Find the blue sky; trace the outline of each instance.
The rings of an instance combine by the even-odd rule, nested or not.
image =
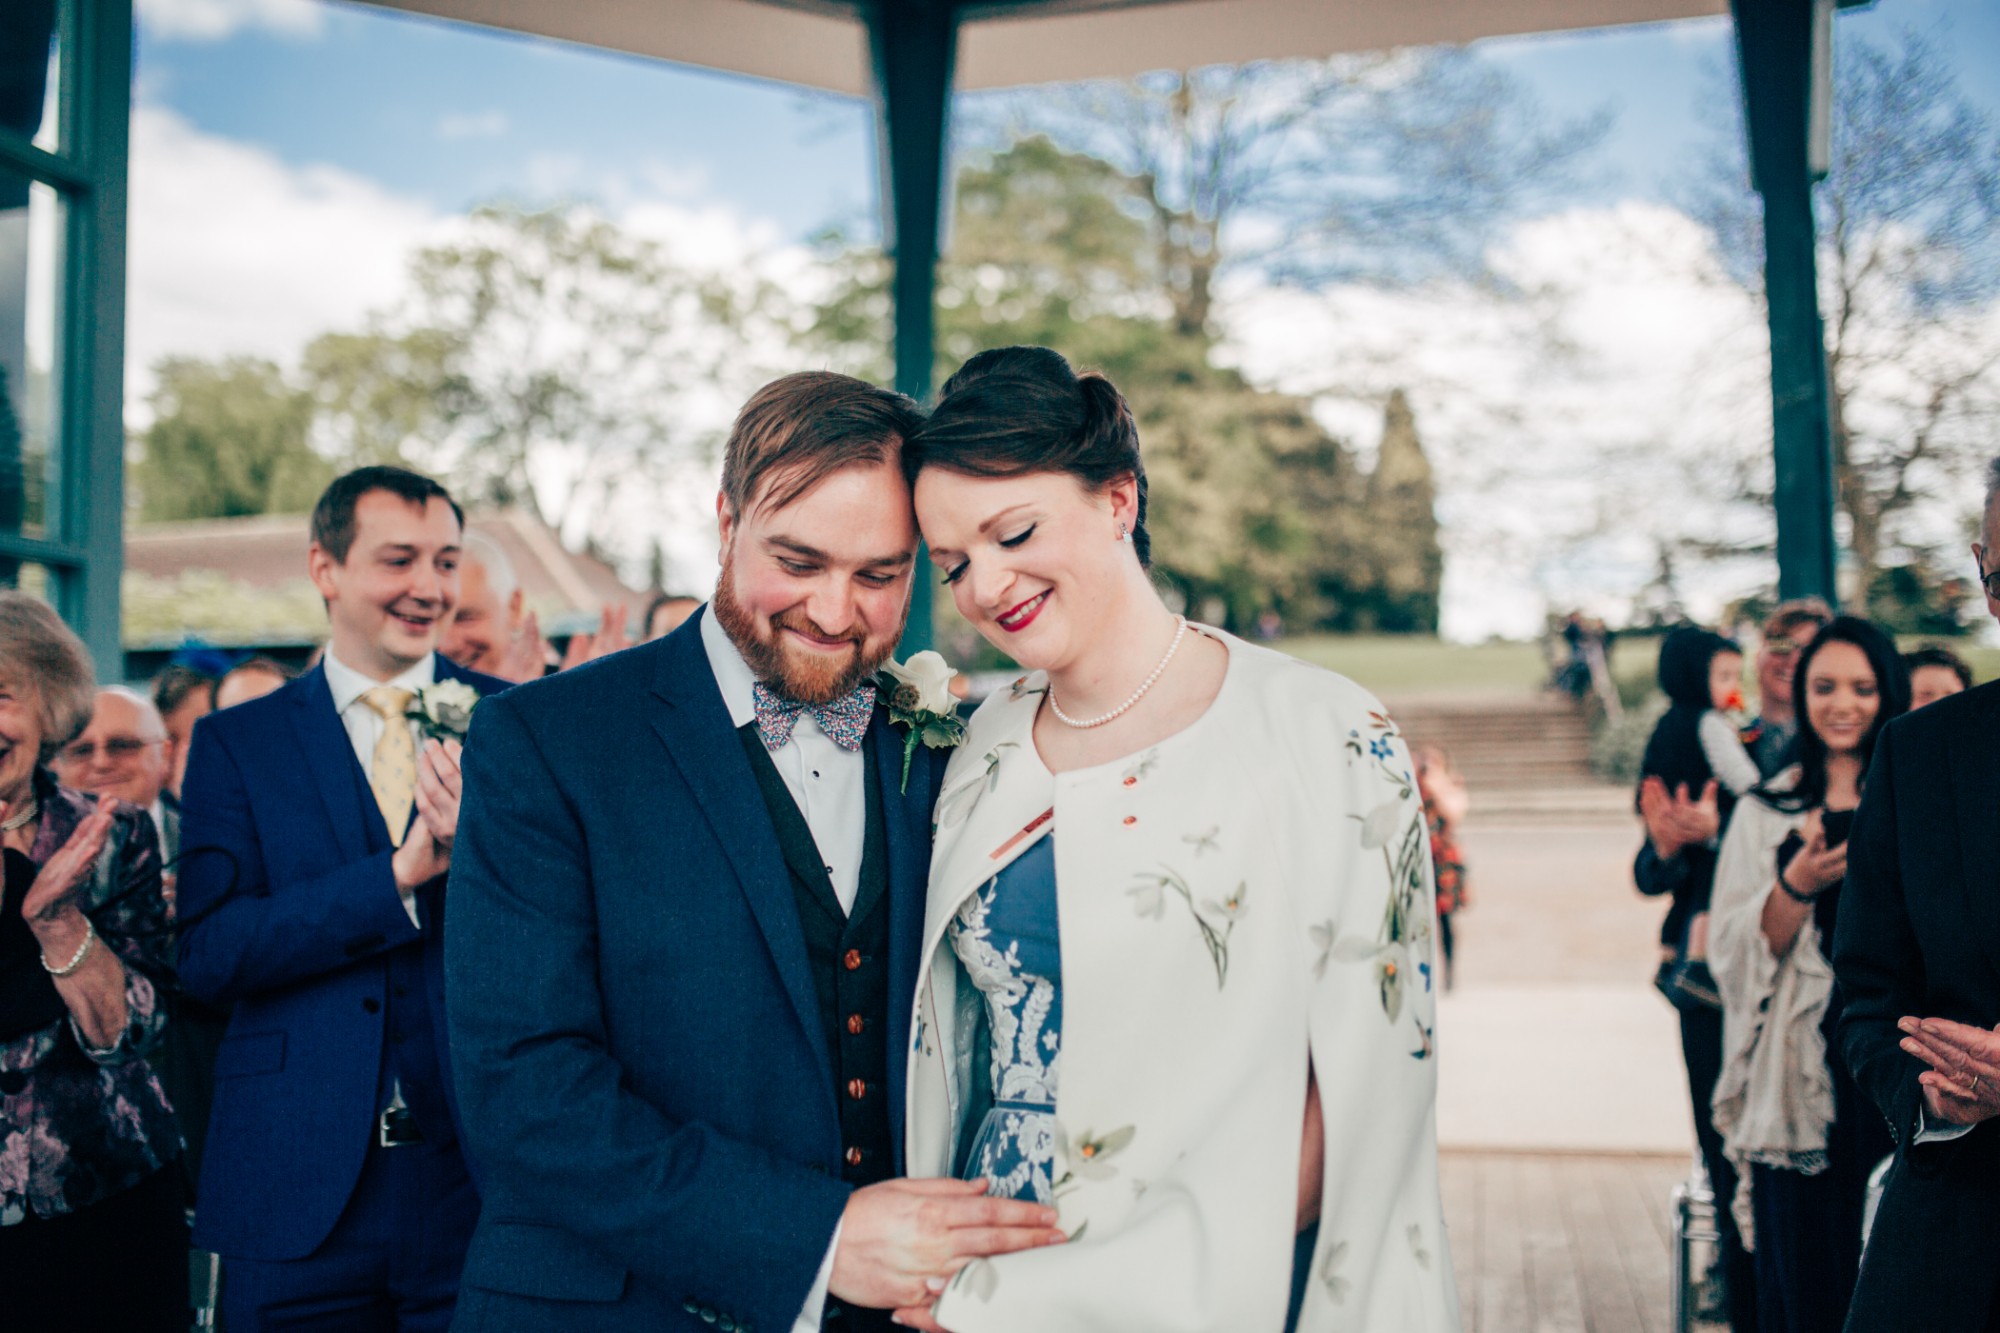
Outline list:
[[[142,35],[139,57],[141,103],[169,108],[206,133],[263,147],[288,163],[338,167],[448,213],[502,195],[533,200],[584,196],[616,205],[638,196],[724,205],[793,237],[868,217],[874,200],[873,131],[865,105],[754,81],[336,4],[316,4],[318,23],[244,23],[224,37],[192,37],[166,14],[190,0],[141,1]],[[1608,107],[1616,122],[1583,200],[1660,197],[1688,166],[1704,135],[1697,106],[1731,68],[1728,24],[1714,20],[1482,43],[1481,49],[1513,70],[1552,112],[1574,115]],[[1886,0],[1840,18],[1841,33],[1889,36],[1903,25],[1941,34],[1957,56],[1964,90],[2000,115],[2000,6],[1989,0]]]

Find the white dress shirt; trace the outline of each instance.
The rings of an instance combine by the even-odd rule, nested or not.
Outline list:
[[[360,697],[369,690],[382,685],[415,693],[435,683],[435,654],[426,655],[420,662],[388,681],[377,681],[341,662],[329,646],[323,657],[323,667],[333,702],[364,772],[371,776],[375,749],[384,731],[385,719]],[[413,923],[419,925],[416,894],[399,890],[403,905]],[[419,751],[424,743],[418,722],[408,722]]]
[[[775,751],[767,751],[807,823],[843,910],[851,911],[856,897],[865,836],[866,806],[866,768],[864,750],[845,751],[828,738],[809,712],[800,714],[789,741]],[[757,679],[714,615],[712,605],[703,609],[700,631],[707,657],[734,727],[740,728],[755,721],[754,685]],[[818,1273],[791,1333],[819,1333],[841,1229],[837,1225]]]
[[[800,714],[788,743],[768,753],[812,833],[844,913],[851,912],[858,890],[866,821],[866,763],[863,750],[844,750],[827,737],[809,711]],[[755,720],[754,674],[710,609],[701,622],[703,644],[732,723],[738,729]]]

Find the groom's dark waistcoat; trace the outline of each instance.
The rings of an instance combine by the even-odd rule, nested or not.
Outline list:
[[[864,849],[852,912],[843,912],[809,826],[763,745],[754,722],[738,731],[773,822],[792,886],[818,1002],[821,1032],[835,1080],[840,1119],[843,1181],[859,1186],[890,1179],[896,1174],[888,1094],[889,932],[886,831],[874,771],[873,738],[869,739]]]

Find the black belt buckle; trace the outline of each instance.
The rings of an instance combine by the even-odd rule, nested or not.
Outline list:
[[[407,1107],[392,1107],[382,1112],[378,1127],[378,1145],[386,1148],[421,1143],[424,1139],[413,1114]]]

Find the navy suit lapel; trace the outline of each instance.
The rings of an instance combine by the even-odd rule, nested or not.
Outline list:
[[[904,1141],[905,1097],[912,1010],[918,977],[931,854],[930,753],[921,746],[910,767],[908,790],[904,791],[902,773],[905,733],[887,721],[886,711],[878,710],[873,721],[871,780],[875,782],[884,818],[888,859],[886,880],[890,915],[889,972],[889,1003],[887,1027],[890,1111],[899,1172]]]
[[[319,790],[344,862],[364,859],[371,851],[369,819],[381,828],[380,843],[387,845],[387,831],[378,808],[362,798],[367,789],[366,776],[354,754],[351,740],[336,710],[323,670],[316,666],[296,683],[294,698],[294,724],[307,764]]]
[[[1980,687],[1971,724],[1954,730],[1950,744],[1952,761],[1948,770],[1953,793],[1961,861],[1960,882],[1966,915],[1989,962],[2000,971],[2000,684]]]
[[[832,1089],[832,1070],[820,1034],[821,1018],[795,899],[771,818],[713,676],[698,630],[705,608],[662,642],[649,720],[728,859],[763,935],[785,990],[807,1035],[826,1088]]]

